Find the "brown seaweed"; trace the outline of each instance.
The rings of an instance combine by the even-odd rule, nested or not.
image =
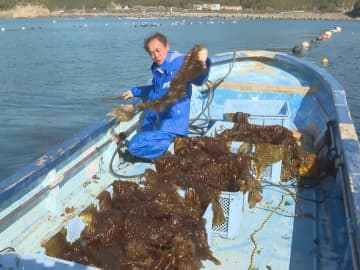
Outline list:
[[[251,175],[250,166],[251,159],[248,156],[231,153],[229,149],[229,142],[225,140],[210,138],[211,137],[197,138],[178,137],[174,142],[174,154],[169,153],[155,160],[156,172],[151,172],[157,176],[152,178],[159,182],[175,184],[185,189],[194,189],[200,200],[203,211],[210,202],[213,204],[214,216],[213,224],[218,225],[224,222],[223,214],[219,204],[220,191],[227,191],[234,192],[238,191],[249,192],[249,206],[252,207],[261,200],[260,188],[260,182]]]
[[[124,121],[128,121],[132,119],[135,113],[134,105],[130,104],[123,104],[118,106],[113,110],[106,115],[112,116],[120,120]]]
[[[178,193],[176,187],[159,183],[148,185],[142,188],[136,184],[128,182],[116,181],[113,185],[113,195],[105,191],[98,196],[100,208],[98,212],[94,207],[89,207],[82,215],[87,216],[89,221],[78,240],[71,244],[66,241],[64,229],[56,235],[45,244],[47,255],[53,256],[89,265],[93,265],[103,269],[198,269],[202,267],[201,260],[208,259],[219,265],[218,260],[212,256],[207,241],[207,235],[205,229],[205,220],[201,218],[202,212],[198,198],[192,194],[188,194],[184,199]]]
[[[221,223],[223,214],[218,204],[219,194],[223,191],[237,192],[236,191],[248,192],[248,198],[249,208],[253,207],[262,199],[261,192],[261,177],[265,170],[275,162],[282,161],[281,175],[280,180],[286,181],[302,175],[316,175],[318,171],[318,160],[315,154],[304,151],[299,145],[297,140],[289,129],[279,125],[269,126],[249,124],[247,114],[241,113],[233,114],[234,127],[225,131],[214,138],[205,137],[201,138],[194,138],[178,137],[174,142],[174,154],[167,153],[162,157],[155,160],[156,172],[152,172],[151,181],[157,181],[175,184],[185,189],[193,188],[200,199],[203,210],[211,202],[214,207],[214,224]],[[237,153],[232,153],[229,149],[232,141],[240,141],[244,142]]]
[[[92,204],[81,215],[86,225],[79,239],[72,243],[66,242],[66,229],[63,229],[45,244],[47,255],[53,256],[105,269],[200,269],[202,260],[210,260],[217,264],[221,263],[212,255],[207,242],[207,233],[205,229],[205,221],[202,217],[207,206],[212,203],[214,216],[212,225],[221,225],[225,220],[219,201],[221,191],[235,192],[239,191],[248,192],[248,202],[250,209],[262,200],[262,172],[276,161],[282,161],[281,180],[285,181],[303,174],[315,174],[318,161],[316,155],[305,151],[298,144],[291,131],[281,126],[265,126],[249,124],[247,114],[237,113],[231,116],[235,126],[213,137],[177,137],[174,142],[174,153],[169,152],[155,160],[156,170],[147,169],[145,173],[145,182],[143,188],[134,183],[117,181],[113,183],[113,195],[105,191],[98,196],[99,211]],[[237,153],[230,151],[231,141],[244,141]],[[186,191],[184,199],[178,192],[179,186]]]
[[[303,150],[303,149],[298,142],[298,135],[285,127],[278,125],[260,125],[250,124],[248,121],[248,114],[238,112],[234,114],[228,114],[227,118],[232,120],[234,123],[233,129],[228,129],[220,134],[217,134],[216,138],[231,141],[242,141],[255,146],[255,151],[252,155],[252,159],[256,164],[258,171],[257,175],[261,174],[262,170],[267,166],[278,160],[282,160],[282,165],[281,180],[285,181],[298,176],[307,175],[317,175],[319,172],[319,165],[321,162],[315,154]]]

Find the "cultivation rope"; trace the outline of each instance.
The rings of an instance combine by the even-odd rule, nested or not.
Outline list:
[[[254,247],[251,254],[249,268],[248,266],[248,270],[252,270],[254,269],[253,267],[254,263],[255,255],[258,249],[258,246],[256,240],[255,235],[263,229],[265,225],[271,218],[275,212],[275,211],[279,210],[284,200],[285,194],[283,194],[279,203],[271,212],[268,216],[262,223],[259,228],[254,231],[251,235],[250,237],[254,245]]]

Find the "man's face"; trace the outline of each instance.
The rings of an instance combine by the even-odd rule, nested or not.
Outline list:
[[[150,40],[150,41],[147,46],[147,49],[149,54],[153,61],[154,62],[158,65],[161,65],[164,61],[169,50],[169,45],[164,45],[162,42],[155,38],[155,39]]]

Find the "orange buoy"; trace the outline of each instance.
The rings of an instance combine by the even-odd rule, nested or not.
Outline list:
[[[330,31],[326,31],[325,33],[328,37],[329,38],[332,36],[332,32]]]

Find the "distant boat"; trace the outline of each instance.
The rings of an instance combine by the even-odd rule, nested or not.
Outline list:
[[[236,114],[248,118],[249,124],[240,123],[238,130],[229,133],[229,152],[235,160],[240,160],[239,147],[244,155],[254,157],[255,151],[265,145],[251,142],[230,139],[235,135],[244,131],[249,125],[260,133],[254,139],[268,138],[266,133],[275,130],[291,134],[304,151],[322,159],[323,164],[311,163],[319,169],[316,175],[309,173],[310,167],[299,165],[306,160],[276,158],[274,152],[265,152],[257,157],[273,161],[260,170],[261,165],[258,160],[252,160],[248,171],[261,187],[261,200],[250,207],[247,201],[250,192],[222,191],[220,204],[226,220],[218,226],[213,223],[214,205],[209,204],[203,216],[206,221],[207,243],[212,254],[221,264],[216,266],[213,260],[202,260],[203,269],[360,269],[360,198],[359,194],[360,172],[360,158],[359,143],[347,104],[345,90],[326,70],[298,58],[286,54],[266,51],[238,51],[219,54],[212,57],[213,64],[207,84],[193,89],[191,108],[192,127],[197,127],[189,138],[198,138],[219,136],[236,125]],[[117,144],[113,139],[113,133],[122,133],[125,140],[134,134],[139,119],[138,115],[126,123],[108,116],[88,127],[8,178],[0,181],[0,269],[98,269],[94,263],[90,266],[46,256],[43,244],[66,228],[68,241],[77,241],[86,225],[80,216],[91,205],[97,206],[100,200],[95,198],[105,190],[113,192],[112,185],[115,180],[144,184],[142,175],[146,169],[156,170],[153,164],[143,163],[122,163],[117,154]],[[175,244],[170,241],[166,246],[158,238],[159,247],[149,247],[144,254],[158,254],[159,260],[146,260],[146,256],[136,262],[124,262],[129,267],[134,263],[138,266],[168,263],[169,270],[180,261],[181,253],[172,253]],[[285,164],[297,166],[294,175],[284,181]],[[295,145],[290,143],[281,148],[282,153],[286,153]],[[167,215],[162,217],[164,221],[174,216],[169,209]],[[234,176],[234,181],[239,184],[246,180]],[[211,159],[204,159],[204,163],[216,160],[216,156]],[[182,220],[173,218],[173,226]],[[108,262],[117,259],[108,254]]]
[[[144,22],[146,23],[142,23],[139,25],[135,25],[135,27],[159,27],[163,24],[159,23],[150,23]]]

